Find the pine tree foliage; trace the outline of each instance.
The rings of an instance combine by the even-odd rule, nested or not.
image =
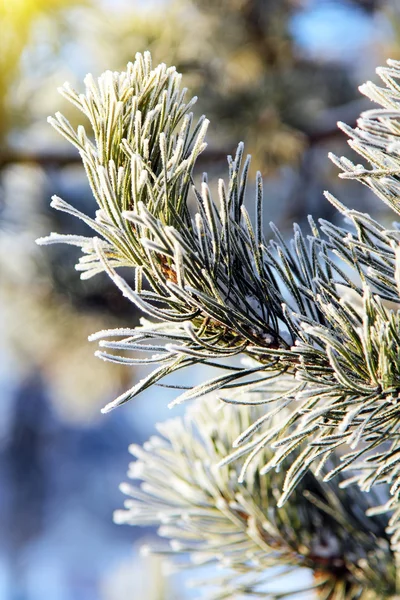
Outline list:
[[[214,588],[209,597],[218,600],[250,595],[271,600],[286,597],[285,593],[273,591],[284,576],[301,568],[312,569],[314,575],[311,583],[294,590],[302,599],[310,598],[313,591],[321,598],[331,599],[387,598],[395,593],[395,567],[389,537],[385,530],[386,521],[381,515],[370,519],[364,515],[374,498],[356,488],[341,490],[337,481],[322,484],[309,470],[289,501],[281,510],[276,506],[284,476],[283,472],[260,476],[259,468],[271,455],[271,449],[264,450],[252,464],[244,485],[237,483],[242,461],[220,468],[215,465],[228,453],[236,436],[262,413],[262,406],[218,406],[218,399],[210,397],[191,406],[184,420],[177,418],[158,425],[159,436],[154,436],[142,447],[131,445],[130,452],[137,460],[130,465],[129,477],[140,481],[141,485],[122,484],[121,490],[129,496],[125,509],[116,513],[115,522],[142,526],[159,525],[159,535],[170,539],[170,547],[151,549],[166,554],[189,555],[196,566],[217,562],[228,573],[214,581],[204,581],[201,585]],[[293,590],[286,595],[293,598]]]
[[[357,499],[378,484],[390,485],[390,499],[376,512],[394,509],[390,524],[392,550],[398,550],[400,525],[399,393],[400,389],[399,230],[395,224],[390,230],[367,215],[347,208],[329,194],[325,194],[345,219],[345,227],[309,218],[309,231],[304,233],[295,225],[292,242],[288,245],[272,223],[272,239],[267,239],[263,230],[263,194],[261,174],[256,175],[254,224],[245,205],[249,162],[240,143],[234,157],[228,157],[228,177],[219,181],[214,195],[204,173],[202,179],[193,173],[197,158],[206,146],[207,118],[195,120],[191,111],[195,99],[186,101],[186,90],[180,90],[180,74],[162,64],[153,69],[148,52],[120,73],[105,72],[96,82],[88,75],[85,94],[79,94],[66,83],[60,92],[83,112],[93,132],[89,134],[82,125],[75,131],[59,112],[49,122],[78,149],[99,209],[91,218],[54,196],[51,206],[83,219],[95,233],[87,237],[52,234],[38,243],[66,242],[82,248],[77,268],[84,279],[105,271],[128,299],[153,320],[143,319],[138,327],[99,332],[91,337],[99,342],[98,357],[127,365],[147,364],[154,367],[150,374],[104,408],[105,412],[126,402],[174,372],[200,363],[215,368],[215,375],[202,384],[182,391],[172,404],[214,393],[231,406],[229,432],[221,427],[221,436],[228,436],[231,443],[220,446],[216,436],[214,453],[221,472],[209,472],[209,478],[228,476],[233,495],[248,494],[257,485],[251,508],[240,508],[238,539],[248,549],[257,506],[263,513],[265,485],[282,491],[278,504],[290,515],[305,490],[317,490],[332,515],[334,498],[362,507],[370,502]],[[342,170],[342,177],[359,179],[398,214],[399,168],[400,63],[391,60],[379,73],[386,87],[367,84],[361,90],[383,107],[363,113],[354,131],[343,124],[351,145],[370,166],[355,165],[345,158],[332,157]],[[209,447],[191,449],[190,425],[181,425],[184,451],[165,436],[177,458],[183,451],[185,460],[203,463]],[[154,455],[154,473],[172,470],[172,462],[150,441],[150,453],[140,453],[141,469],[151,474],[149,455]],[[342,586],[320,596],[324,598],[365,597],[378,591],[365,577],[352,597]],[[158,519],[156,507],[172,501],[165,488],[159,489],[146,517],[155,523]],[[135,270],[131,286],[117,271],[120,266]],[[345,478],[359,490],[338,491],[337,482]],[[356,531],[356,516],[347,508],[348,524]],[[197,486],[198,491],[208,478],[200,468]],[[300,527],[305,540],[312,530],[306,521]],[[216,539],[198,550],[208,555],[208,544],[222,544]],[[364,598],[386,597],[384,590]],[[308,566],[307,552],[297,563]],[[175,518],[187,508],[179,504]],[[236,469],[238,478],[232,483],[230,476]],[[332,531],[342,523],[337,515]],[[320,487],[315,477],[326,480]],[[127,519],[136,522],[131,510]]]

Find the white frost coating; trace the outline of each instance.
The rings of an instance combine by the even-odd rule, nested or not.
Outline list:
[[[320,485],[316,483],[317,497],[325,509],[321,509],[304,496],[302,487],[291,501],[278,511],[276,507],[275,491],[281,487],[286,472],[278,473],[273,469],[259,481],[257,468],[251,470],[243,484],[238,483],[238,475],[242,461],[233,462],[229,470],[209,470],[208,463],[216,464],[231,445],[234,431],[240,430],[249,417],[249,410],[260,416],[263,409],[225,406],[223,412],[215,412],[214,406],[218,401],[214,398],[197,403],[183,419],[174,420],[174,427],[163,427],[164,444],[149,444],[148,451],[143,453],[140,460],[143,464],[143,484],[139,492],[130,490],[132,502],[123,513],[116,511],[115,522],[136,525],[156,525],[160,536],[170,539],[170,551],[183,557],[189,556],[194,565],[212,564],[219,569],[228,569],[227,578],[220,581],[214,599],[219,597],[218,592],[226,594],[228,585],[233,597],[240,594],[243,575],[248,574],[257,587],[270,581],[271,568],[284,568],[286,564],[293,565],[293,555],[297,564],[310,566],[316,559],[316,568],[320,567],[320,559],[340,560],[344,563],[359,564],[359,556],[364,556],[366,539],[362,523],[364,518],[363,512],[368,505],[364,494],[355,488],[350,493],[355,495],[349,502],[348,490],[342,491],[336,484],[328,483],[329,490],[326,495]],[[304,513],[313,524],[322,524],[309,532],[300,526],[294,526]],[[258,455],[259,466],[272,457],[271,451],[264,448]],[[344,523],[360,518],[359,529],[346,530]],[[389,546],[385,545],[380,563],[375,563],[378,573],[383,557],[388,558]],[[313,477],[310,473],[307,485],[312,486]],[[342,509],[336,520],[338,502]],[[370,548],[374,547],[375,539],[372,534]],[[161,548],[159,552],[162,556],[168,551]],[[146,552],[158,552],[147,546]],[[215,444],[216,432],[221,443]],[[311,587],[306,591],[311,598]],[[210,428],[211,418],[215,427]]]

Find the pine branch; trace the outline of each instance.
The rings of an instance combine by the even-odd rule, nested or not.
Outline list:
[[[399,151],[399,136],[400,130],[398,121],[399,115],[400,89],[397,81],[400,75],[400,65],[398,61],[387,60],[388,67],[378,67],[377,72],[386,86],[383,88],[369,82],[360,87],[360,91],[383,108],[369,110],[363,113],[357,123],[357,127],[353,129],[342,123],[338,125],[350,136],[349,145],[371,165],[371,169],[361,164],[355,165],[349,160],[343,157],[339,159],[333,155],[330,156],[343,171],[341,178],[356,179],[371,188],[374,192],[380,198],[398,214],[400,213],[400,207],[398,199],[400,166]]]
[[[300,568],[312,569],[315,583],[304,590],[307,598],[314,597],[330,599],[386,598],[394,594],[396,569],[385,527],[387,523],[384,517],[366,518],[365,513],[370,503],[375,504],[377,499],[356,489],[342,491],[338,482],[321,484],[310,471],[297,488],[290,501],[278,511],[276,503],[285,473],[270,472],[267,476],[259,476],[259,466],[272,455],[270,450],[264,451],[252,465],[243,484],[237,483],[243,460],[219,469],[215,466],[226,454],[240,431],[263,414],[262,407],[235,407],[218,403],[214,397],[191,406],[184,420],[177,418],[158,425],[159,435],[151,438],[143,447],[131,446],[130,451],[137,460],[130,465],[129,479],[139,480],[139,484],[122,484],[121,489],[128,497],[125,510],[115,512],[115,522],[141,526],[158,525],[160,536],[170,539],[169,547],[158,546],[150,551],[179,558],[189,554],[194,565],[217,564],[230,570],[226,576],[215,581],[200,583],[216,587],[210,597],[217,599],[250,596],[272,599],[292,596],[292,592],[274,595],[275,580],[280,580],[290,571]]]
[[[163,339],[174,323],[174,337],[169,339],[167,360],[169,368],[159,368],[150,381],[154,382],[184,365],[215,361],[243,352],[259,357],[258,371],[284,372],[293,361],[290,346],[295,340],[293,325],[281,306],[286,295],[292,296],[292,305],[305,316],[316,317],[308,286],[317,273],[323,274],[323,267],[315,254],[310,261],[300,231],[296,232],[296,247],[292,257],[279,243],[268,249],[262,233],[262,179],[257,175],[255,228],[251,223],[244,205],[249,156],[241,169],[243,145],[239,145],[235,159],[229,158],[229,179],[227,185],[220,179],[218,192],[219,204],[214,203],[205,177],[199,191],[193,184],[192,170],[198,155],[203,150],[207,121],[203,118],[191,129],[193,117],[188,111],[193,101],[186,105],[179,89],[180,75],[162,65],[152,71],[149,55],[138,56],[134,65],[129,65],[126,73],[114,74],[108,72],[100,77],[98,85],[88,76],[86,95],[79,95],[66,84],[61,92],[81,109],[91,122],[96,143],[90,140],[82,126],[75,132],[61,114],[50,120],[51,124],[79,149],[94,195],[100,207],[94,220],[57,198],[53,198],[52,206],[84,220],[99,237],[89,238],[53,234],[38,243],[67,242],[81,247],[83,255],[77,266],[83,279],[105,270],[124,294],[146,313],[164,323],[157,331],[164,330]],[[257,370],[244,369],[213,382],[214,389],[231,386]],[[119,267],[136,267],[136,285],[133,291],[114,270]],[[198,210],[193,218],[188,205],[190,190]],[[126,401],[148,385],[137,387],[119,400]],[[141,327],[137,334],[153,339],[154,332]],[[143,288],[142,277],[151,285],[151,292]],[[208,389],[193,390],[192,397],[204,393]]]
[[[310,217],[310,234],[306,236],[295,226],[292,243],[287,245],[273,225],[274,240],[267,242],[262,231],[263,190],[261,174],[256,175],[255,224],[251,222],[245,206],[249,157],[243,160],[243,144],[239,144],[235,157],[228,157],[228,179],[218,183],[218,201],[214,201],[206,177],[197,185],[193,167],[204,148],[208,122],[203,116],[196,124],[190,110],[194,101],[184,102],[185,90],[180,91],[180,77],[173,68],[152,68],[149,54],[139,55],[124,73],[105,72],[96,83],[88,75],[85,94],[78,94],[66,84],[60,91],[88,117],[93,133],[93,141],[82,126],[75,131],[60,113],[49,122],[79,150],[99,210],[93,219],[54,197],[52,206],[84,220],[95,231],[95,237],[52,235],[38,243],[67,242],[81,247],[83,254],[77,266],[83,279],[105,270],[123,294],[157,322],[144,321],[136,328],[102,332],[92,337],[100,343],[99,357],[125,364],[159,365],[147,377],[104,408],[109,411],[178,370],[202,363],[218,369],[214,378],[182,393],[174,403],[219,391],[225,402],[253,404],[256,390],[265,412],[234,439],[235,452],[221,458],[222,465],[247,454],[241,468],[240,480],[271,444],[275,450],[261,469],[261,474],[279,466],[293,452],[297,453],[283,484],[282,505],[313,467],[327,479],[348,468],[363,491],[383,481],[392,485],[392,507],[396,507],[400,477],[397,467],[400,375],[399,370],[400,340],[399,313],[386,307],[385,301],[399,303],[397,253],[399,230],[385,228],[365,214],[349,210],[328,194],[328,198],[350,222],[347,229],[322,221],[319,228]],[[389,60],[389,68],[379,70],[387,89],[368,84],[363,89],[385,108],[363,113],[356,130],[345,129],[351,136],[350,144],[372,164],[371,170],[353,164],[345,158],[334,159],[344,170],[343,176],[361,180],[398,213],[398,121],[400,114],[399,64]],[[116,271],[122,266],[136,270],[134,290]],[[232,365],[231,357],[245,354],[251,365]],[[328,468],[335,450],[345,448],[340,463]],[[276,379],[276,390],[271,392],[270,381]]]

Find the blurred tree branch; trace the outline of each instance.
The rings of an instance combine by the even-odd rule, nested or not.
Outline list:
[[[306,140],[306,146],[310,147],[336,137],[342,137],[343,133],[337,128],[337,121],[345,121],[354,127],[359,113],[366,107],[367,102],[363,100],[361,102],[357,100],[346,104],[336,108],[325,111],[321,118],[317,119],[313,130],[302,132]],[[43,168],[62,168],[70,165],[81,164],[81,157],[76,153],[75,148],[59,150],[25,150],[15,149],[8,147],[0,151],[0,169],[12,164],[31,163],[37,164]],[[223,149],[211,148],[198,158],[198,164],[219,163],[225,163],[227,154],[232,150],[227,148]]]

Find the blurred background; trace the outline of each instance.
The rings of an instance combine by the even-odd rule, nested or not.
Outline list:
[[[175,65],[184,75],[184,84],[200,98],[195,111],[211,118],[208,150],[201,159],[200,171],[208,171],[211,179],[226,175],[226,154],[232,154],[241,139],[253,157],[253,173],[259,168],[265,177],[267,223],[271,218],[289,236],[293,220],[303,224],[306,215],[336,219],[332,210],[321,194],[327,188],[347,204],[386,219],[383,205],[374,201],[366,188],[337,180],[337,169],[327,160],[327,151],[351,154],[335,124],[340,119],[354,126],[359,112],[369,106],[356,89],[365,79],[375,79],[374,69],[388,57],[400,58],[400,2],[383,0],[0,0],[0,567],[0,600],[184,600],[190,597],[179,578],[163,581],[158,560],[139,558],[138,545],[155,532],[113,525],[112,514],[124,502],[117,485],[124,480],[129,460],[128,444],[144,442],[154,430],[154,422],[169,418],[167,390],[153,390],[120,409],[102,417],[99,409],[141,374],[96,359],[86,337],[99,329],[136,324],[138,316],[104,276],[82,283],[73,267],[77,256],[65,247],[36,248],[34,239],[51,231],[80,233],[80,223],[49,208],[50,195],[56,194],[88,213],[96,210],[76,152],[47,125],[46,116],[60,109],[75,125],[79,116],[55,90],[66,80],[81,90],[84,74],[121,69],[140,51],[151,50],[154,61]]]

